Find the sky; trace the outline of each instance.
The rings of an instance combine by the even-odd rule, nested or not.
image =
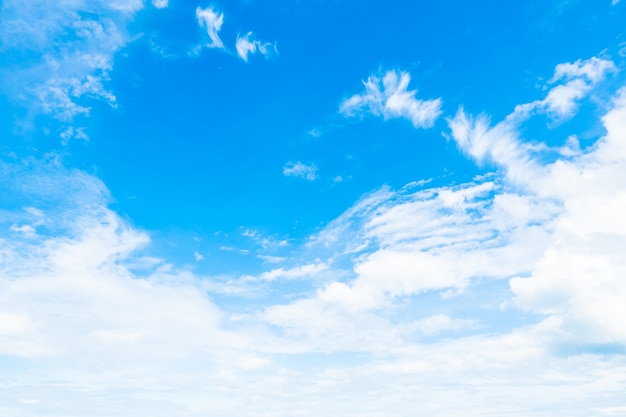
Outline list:
[[[247,416],[439,416],[626,417],[626,98],[626,2],[617,0],[437,1],[271,0],[0,0],[0,415],[16,417]]]

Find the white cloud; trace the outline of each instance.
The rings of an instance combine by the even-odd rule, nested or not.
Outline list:
[[[313,181],[317,179],[317,168],[315,164],[305,164],[299,161],[297,162],[293,162],[289,161],[283,168],[283,175],[287,176],[291,176],[301,178],[309,181]]]
[[[491,127],[489,118],[483,115],[476,117],[468,116],[461,107],[455,116],[448,121],[452,137],[461,151],[481,165],[488,163],[493,163],[504,169],[510,179],[518,183],[527,181],[544,168],[536,163],[531,157],[529,146],[522,144],[518,136],[515,124],[505,120]]]
[[[207,47],[212,48],[224,49],[223,41],[219,38],[219,33],[224,20],[224,14],[215,10],[211,7],[204,9],[200,7],[196,7],[196,18],[200,26],[205,29],[210,40],[206,45]]]
[[[152,4],[154,8],[160,9],[167,8],[168,6],[169,0],[152,0]]]
[[[266,255],[257,255],[258,258],[263,260],[265,262],[271,264],[275,264],[284,262],[288,259],[285,257]]]
[[[252,39],[252,32],[248,32],[245,36],[238,35],[236,42],[236,47],[237,53],[241,59],[247,62],[249,54],[259,53],[267,58],[272,54],[277,53],[277,48],[275,43],[263,42],[258,40]]]
[[[598,82],[602,81],[608,72],[616,71],[615,64],[611,61],[594,57],[584,61],[579,60],[573,63],[564,63],[557,66],[549,84],[554,84],[560,81],[565,81],[565,84],[555,86],[548,93],[545,99],[517,106],[514,113],[509,117],[513,119],[525,119],[535,112],[544,112],[556,119],[565,119],[573,116],[577,107],[577,102],[588,94]]]
[[[87,135],[82,127],[70,126],[60,134],[63,143],[66,144],[68,143],[70,139],[89,140],[89,136]]]
[[[280,268],[265,272],[260,275],[259,279],[263,281],[273,281],[281,279],[291,279],[310,278],[328,269],[327,265],[323,263],[316,263],[314,264],[308,264],[288,269]]]
[[[563,201],[565,209],[554,232],[555,237],[553,245],[546,251],[529,277],[511,279],[511,288],[516,295],[514,303],[524,309],[547,315],[560,321],[564,337],[583,343],[617,343],[626,344],[626,333],[613,318],[626,314],[626,308],[620,300],[626,295],[626,288],[620,278],[626,270],[626,265],[619,249],[626,244],[626,227],[621,219],[623,213],[626,209],[626,184],[623,179],[626,173],[626,90],[622,89],[616,96],[613,109],[602,118],[607,133],[592,150],[571,161],[559,161],[550,166],[550,175],[533,185],[537,192],[552,195]]]
[[[340,106],[340,112],[347,117],[370,113],[376,116],[381,116],[386,119],[397,118],[405,118],[411,121],[415,127],[427,128],[432,126],[437,118],[441,115],[441,99],[427,100],[416,99],[417,90],[408,90],[410,75],[404,72],[391,71],[387,72],[381,80],[378,76],[371,76],[364,82],[365,92],[361,94],[356,94],[342,102]]]
[[[335,349],[363,349],[364,345],[354,327],[373,314],[390,314],[402,299],[437,292],[442,300],[467,297],[466,293],[483,282],[510,281],[510,302],[503,298],[499,304],[535,313],[539,318],[527,327],[541,333],[541,343],[547,349],[555,347],[616,343],[626,347],[626,334],[616,318],[626,314],[626,287],[620,282],[626,268],[620,249],[626,245],[626,227],[621,219],[626,209],[626,93],[624,89],[617,93],[611,109],[602,119],[607,133],[592,147],[582,150],[568,142],[574,151],[547,163],[543,157],[554,149],[524,142],[518,130],[520,120],[510,116],[491,127],[487,116],[471,117],[461,110],[449,122],[452,138],[463,152],[479,162],[490,161],[498,167],[497,173],[460,186],[433,188],[415,192],[409,188],[394,192],[384,189],[366,197],[328,226],[308,243],[310,250],[317,254],[321,249],[331,254],[330,269],[343,279],[324,283],[312,295],[281,306],[272,306],[265,311],[269,323],[308,335],[310,343],[329,347],[318,338],[352,334],[352,338],[334,340]],[[613,63],[593,59],[556,67],[556,77],[585,77],[590,80],[600,80],[605,71],[614,67]],[[351,257],[352,278],[346,279],[347,270],[335,266],[342,257]],[[312,323],[306,317],[316,317]]]
[[[459,330],[464,328],[476,326],[473,320],[465,319],[455,319],[443,314],[439,314],[424,318],[410,325],[420,332],[428,336],[433,336],[442,332]]]
[[[32,225],[26,224],[19,226],[15,224],[13,225],[12,225],[10,229],[15,232],[23,233],[25,236],[30,237],[35,237],[36,235],[36,229]]]
[[[241,348],[239,336],[220,329],[221,313],[201,289],[200,279],[187,272],[164,267],[162,262],[147,262],[136,253],[150,241],[146,234],[133,228],[106,207],[108,193],[99,180],[81,172],[68,170],[54,163],[44,163],[30,160],[23,166],[1,162],[3,192],[10,190],[14,195],[29,198],[41,206],[14,213],[25,220],[37,217],[47,231],[24,240],[14,234],[33,232],[25,227],[15,227],[7,234],[0,231],[0,362],[6,371],[3,375],[16,391],[26,397],[29,383],[19,376],[28,362],[46,358],[32,375],[44,389],[29,393],[37,398],[41,395],[41,409],[33,410],[34,416],[53,406],[63,414],[75,389],[81,390],[89,386],[99,386],[102,392],[123,386],[127,389],[137,390],[146,385],[158,390],[158,379],[164,381],[173,376],[168,369],[186,366],[185,361],[192,360],[196,374],[215,370],[214,363],[220,363],[222,368],[257,369],[263,365],[261,357],[255,361],[253,353]],[[89,413],[87,405],[74,404],[72,413]],[[127,399],[130,412],[138,404],[129,395]],[[6,397],[0,395],[0,410],[6,411]],[[55,395],[69,399],[53,405]],[[55,385],[54,380],[66,382]]]
[[[90,1],[88,5],[81,1],[62,0],[53,2],[38,0],[24,2],[9,0],[3,3],[0,19],[0,40],[3,46],[0,56],[6,64],[1,77],[3,89],[12,100],[32,109],[35,113],[42,112],[71,125],[77,117],[90,114],[90,100],[102,100],[115,107],[117,98],[105,86],[112,68],[114,55],[129,42],[126,25],[143,6],[142,0]],[[17,50],[31,52],[19,55],[12,53]],[[86,7],[94,13],[81,13]]]

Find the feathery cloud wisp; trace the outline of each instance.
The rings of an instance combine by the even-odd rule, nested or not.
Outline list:
[[[206,45],[208,48],[214,48],[223,49],[224,45],[219,35],[224,19],[224,14],[215,10],[211,7],[204,9],[200,7],[196,7],[196,18],[200,27],[205,29],[210,40]]]
[[[252,32],[249,32],[243,36],[238,35],[236,42],[236,47],[237,53],[242,60],[248,62],[248,55],[259,53],[267,58],[273,54],[277,53],[277,48],[275,43],[263,42],[252,38]]]
[[[417,90],[407,90],[411,78],[407,72],[391,71],[387,72],[381,80],[378,76],[371,75],[364,83],[365,92],[351,97],[343,101],[340,106],[340,111],[344,116],[349,117],[370,113],[376,116],[381,116],[386,119],[397,118],[406,118],[417,128],[427,128],[432,126],[437,118],[441,115],[441,99],[427,100],[416,99]]]

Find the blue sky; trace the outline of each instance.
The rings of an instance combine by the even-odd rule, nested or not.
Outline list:
[[[625,3],[613,0],[422,2],[293,1],[83,0],[3,0],[0,11],[0,414],[15,416],[307,416],[330,415],[363,416],[626,416],[626,326],[626,258],[626,77]]]

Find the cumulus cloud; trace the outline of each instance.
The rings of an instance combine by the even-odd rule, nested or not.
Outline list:
[[[390,70],[382,78],[372,75],[364,82],[365,92],[351,97],[343,101],[340,106],[340,113],[347,117],[351,117],[368,113],[388,119],[395,118],[407,118],[415,127],[427,128],[432,126],[437,118],[441,115],[441,99],[427,100],[416,99],[417,90],[407,90],[411,79],[409,73]]]
[[[293,162],[289,161],[283,168],[283,175],[287,176],[291,176],[304,179],[308,181],[313,181],[317,179],[317,168],[315,164],[305,164],[299,161],[297,162]]]
[[[200,7],[196,7],[196,18],[200,26],[206,30],[209,40],[206,44],[207,47],[212,48],[224,49],[224,45],[219,35],[224,19],[224,13],[215,10],[211,7],[204,9]]]
[[[250,54],[259,53],[267,58],[273,54],[277,53],[277,48],[275,43],[263,42],[252,38],[252,32],[249,32],[243,36],[238,35],[236,42],[236,47],[237,53],[241,59],[247,62]]]
[[[626,344],[626,332],[610,318],[626,314],[626,309],[620,301],[626,294],[626,287],[620,278],[626,270],[626,264],[618,249],[626,243],[626,227],[621,220],[622,213],[626,210],[626,183],[623,179],[626,171],[626,90],[622,89],[617,94],[612,109],[602,119],[607,132],[592,150],[571,161],[560,161],[550,166],[549,175],[534,185],[538,193],[551,195],[563,202],[565,209],[555,230],[555,242],[545,251],[530,276],[511,279],[511,288],[515,295],[515,304],[523,309],[540,313],[560,322],[564,337],[582,343],[615,343]]]

